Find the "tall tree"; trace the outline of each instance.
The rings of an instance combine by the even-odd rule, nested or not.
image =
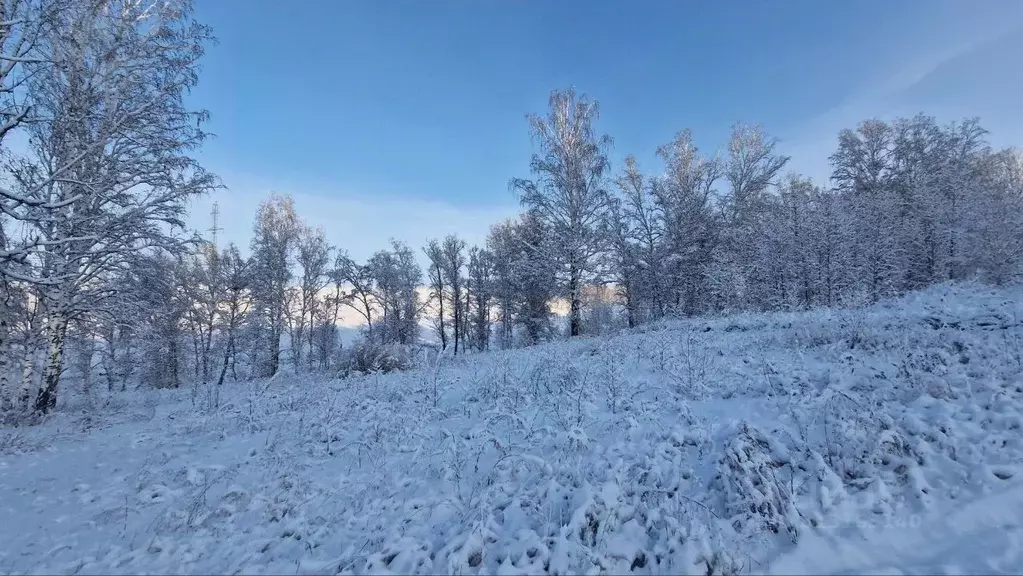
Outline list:
[[[465,279],[463,270],[466,265],[465,242],[453,235],[449,235],[444,240],[442,248],[443,257],[442,261],[444,271],[450,290],[451,305],[453,326],[454,354],[457,355],[460,343],[464,348],[465,331],[466,303],[464,298],[465,294]]]
[[[199,245],[198,253],[186,261],[182,280],[183,288],[188,304],[185,320],[192,337],[195,368],[195,373],[203,382],[207,382],[211,376],[212,362],[211,356],[220,308],[225,296],[225,288],[220,255],[211,243],[203,242]]]
[[[677,313],[691,315],[704,309],[705,287],[713,252],[718,246],[720,221],[715,218],[712,203],[715,185],[721,173],[719,160],[704,156],[695,145],[690,130],[681,130],[669,144],[658,147],[657,154],[664,165],[664,173],[651,182],[651,194],[655,210],[634,206],[632,212],[639,218],[642,210],[648,213],[643,217],[647,222],[643,242],[649,255],[651,271],[662,279],[655,280],[658,315],[663,315],[666,305]],[[660,254],[656,249],[658,226],[662,230],[663,244]]]
[[[968,211],[963,253],[971,255],[972,260],[970,268],[978,273],[982,278],[997,284],[1003,284],[1020,279],[1023,274],[1023,152],[1017,149],[1007,149],[991,155],[985,162],[983,192],[965,207]]]
[[[513,242],[516,249],[512,264],[513,276],[516,280],[514,289],[517,296],[515,303],[515,322],[523,328],[525,343],[531,345],[547,339],[551,332],[551,304],[557,294],[557,265],[548,257],[555,249],[549,245],[556,239],[543,220],[534,211],[529,211],[521,216],[520,221],[514,228]],[[583,295],[580,289],[579,298]]]
[[[431,301],[436,303],[437,310],[436,329],[440,338],[442,350],[446,350],[448,345],[447,338],[447,324],[445,316],[445,302],[447,291],[445,277],[445,255],[439,240],[430,240],[424,251],[430,263],[427,273],[429,281],[430,292],[429,296]]]
[[[24,255],[9,260],[3,275],[36,283],[45,316],[46,359],[41,387],[35,402],[36,411],[47,412],[55,406],[68,324],[117,292],[118,286],[106,280],[133,255],[153,248],[179,254],[186,247],[173,232],[180,229],[188,198],[211,190],[216,182],[189,155],[206,137],[200,126],[207,113],[188,109],[183,96],[196,84],[199,59],[211,33],[192,19],[189,2],[158,3],[151,6],[131,1],[110,1],[70,4],[55,14],[56,21],[47,34],[47,65],[35,70],[22,87],[26,105],[36,116],[27,126],[29,153],[6,164],[10,188],[0,189],[3,213],[19,222],[27,232],[15,247],[8,242],[6,253]]]
[[[232,243],[225,249],[221,258],[221,264],[225,281],[226,295],[223,317],[223,330],[226,334],[226,340],[222,362],[217,382],[218,386],[222,385],[229,368],[235,365],[237,357],[237,333],[239,328],[245,320],[251,301],[248,290],[250,281],[249,274],[248,262],[240,256],[240,250]]]
[[[281,338],[285,328],[287,309],[287,291],[292,278],[291,263],[299,241],[301,227],[291,196],[274,196],[260,204],[256,217],[251,245],[250,274],[250,286],[254,309],[262,330],[261,337],[264,355],[261,372],[264,376],[273,376],[279,370]]]
[[[187,308],[187,301],[180,289],[185,269],[181,260],[161,254],[151,256],[141,255],[131,268],[128,280],[135,295],[136,308],[139,319],[135,329],[146,336],[140,342],[143,361],[140,367],[141,377],[150,385],[157,388],[178,388],[181,383],[180,373],[181,359],[182,320]]]
[[[611,242],[610,258],[616,286],[620,297],[624,300],[628,326],[633,328],[640,320],[640,310],[644,305],[652,311],[659,307],[661,292],[656,285],[661,280],[660,269],[661,260],[659,252],[664,234],[657,224],[652,209],[647,182],[644,176],[640,173],[634,157],[626,157],[624,170],[615,180],[619,195],[615,200],[611,210],[608,226]]]
[[[529,117],[533,137],[540,151],[533,155],[530,165],[535,180],[514,179],[510,185],[520,192],[522,204],[540,219],[554,239],[548,246],[552,253],[545,255],[556,263],[562,291],[570,301],[570,335],[580,335],[582,292],[584,284],[593,278],[598,262],[596,257],[606,249],[607,235],[603,228],[611,206],[610,196],[606,188],[606,176],[609,166],[606,153],[612,142],[608,135],[598,136],[593,125],[599,115],[598,103],[569,89],[552,92],[546,116],[533,115]]]
[[[346,306],[360,315],[366,322],[367,340],[374,340],[374,317],[379,308],[374,271],[369,263],[361,265],[357,263],[345,252],[341,250],[336,257],[333,269],[330,273],[333,282],[340,286],[350,286],[350,289],[346,289],[340,301]]]
[[[758,244],[763,238],[768,190],[777,175],[787,162],[788,157],[775,153],[776,140],[766,135],[759,125],[736,124],[733,128],[723,169],[723,176],[730,186],[720,203],[723,230],[716,247],[716,266],[719,274],[715,289],[720,303],[726,307],[755,308],[763,304],[758,298],[767,292],[767,280],[755,265]]]
[[[891,184],[894,177],[892,129],[889,125],[879,120],[869,120],[861,123],[856,130],[843,130],[839,135],[839,148],[831,157],[833,167],[832,180],[841,191],[846,202],[849,216],[847,220],[852,277],[856,279],[855,292],[872,301],[901,290],[902,251],[904,246],[891,231],[896,230],[900,204]]]
[[[418,324],[421,308],[417,291],[422,279],[422,272],[411,249],[401,241],[391,240],[391,249],[378,252],[370,259],[369,266],[375,281],[375,298],[382,308],[382,316],[379,337],[382,342],[407,345],[415,343],[418,339]]]
[[[513,330],[515,322],[516,304],[518,296],[515,263],[519,249],[514,221],[507,220],[491,226],[486,243],[487,251],[490,256],[492,267],[492,277],[491,290],[497,310],[499,326],[498,335],[498,344],[503,348],[511,347],[513,339]]]
[[[467,275],[467,291],[470,296],[470,304],[466,311],[469,326],[468,339],[469,345],[479,351],[488,350],[490,345],[491,319],[491,312],[493,297],[493,257],[487,250],[474,246],[469,251],[469,259]]]
[[[300,269],[299,284],[297,288],[297,305],[290,310],[289,321],[292,355],[296,370],[301,369],[304,346],[308,348],[308,368],[312,369],[313,357],[313,340],[318,309],[321,304],[319,296],[320,291],[327,286],[328,279],[327,275],[331,249],[322,228],[313,229],[303,226],[300,231],[296,249],[296,261]]]

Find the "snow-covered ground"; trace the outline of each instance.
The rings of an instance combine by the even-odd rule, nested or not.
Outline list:
[[[67,573],[628,573],[1019,573],[1023,559],[1023,287],[999,290],[974,285],[946,285],[863,310],[746,316],[664,324],[607,339],[589,339],[443,361],[437,366],[407,373],[336,381],[289,377],[223,387],[220,409],[208,409],[208,391],[178,390],[96,400],[91,412],[71,404],[42,427],[0,431],[0,572]]]

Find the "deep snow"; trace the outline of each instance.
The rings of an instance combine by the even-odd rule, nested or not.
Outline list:
[[[605,339],[584,339],[532,348],[440,360],[441,364],[406,373],[335,380],[295,377],[223,386],[219,409],[210,409],[210,390],[182,390],[74,399],[42,427],[0,431],[0,572],[30,573],[626,573],[1006,573],[1023,571],[1023,289],[948,284],[864,309],[670,322]]]

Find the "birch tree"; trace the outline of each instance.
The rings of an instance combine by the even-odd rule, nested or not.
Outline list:
[[[457,355],[461,343],[464,349],[466,309],[465,294],[465,279],[463,270],[467,263],[465,253],[465,242],[453,235],[449,235],[444,240],[442,247],[442,265],[450,291],[450,298],[452,315],[454,354]]]
[[[296,250],[296,261],[300,270],[299,283],[297,290],[297,309],[292,309],[289,321],[292,355],[296,370],[301,369],[304,346],[308,348],[308,368],[312,368],[313,342],[316,320],[319,315],[320,298],[319,293],[328,283],[327,269],[330,262],[331,249],[322,228],[311,229],[303,226],[299,233]]]
[[[570,303],[570,336],[580,335],[582,292],[584,283],[592,279],[598,263],[596,257],[606,249],[607,237],[602,226],[606,221],[611,204],[606,184],[606,177],[609,167],[607,151],[611,144],[610,136],[596,134],[594,123],[599,117],[598,103],[570,89],[554,91],[549,98],[549,110],[545,116],[533,115],[529,117],[532,134],[539,151],[533,155],[530,165],[534,180],[514,179],[510,186],[521,193],[521,203],[539,217],[555,239],[547,245],[552,252],[547,256],[557,264],[560,287]]]
[[[787,162],[788,157],[775,153],[776,140],[766,135],[759,125],[736,124],[733,128],[722,174],[730,187],[720,202],[723,229],[716,246],[715,267],[719,276],[715,288],[721,303],[726,307],[753,308],[759,305],[754,296],[764,293],[765,279],[754,265],[758,243],[762,238],[768,190],[777,175]]]
[[[632,200],[631,204],[633,216],[646,222],[642,234],[652,272],[661,278],[654,283],[659,295],[656,304],[659,316],[668,308],[682,314],[691,315],[701,310],[713,252],[718,246],[720,222],[715,216],[712,203],[716,185],[721,173],[720,162],[715,158],[705,156],[694,143],[690,130],[681,130],[670,143],[658,147],[657,154],[664,166],[664,174],[652,180],[650,192],[654,209],[643,206],[639,197]],[[660,235],[663,239],[661,252],[656,249]]]
[[[418,321],[422,309],[417,290],[422,279],[422,272],[410,248],[400,241],[391,240],[391,249],[377,252],[368,263],[374,279],[375,289],[374,299],[379,303],[382,310],[382,316],[379,328],[380,341],[385,343],[414,344],[418,339]]]
[[[517,250],[517,243],[515,225],[511,219],[491,226],[486,242],[486,249],[490,256],[492,267],[492,278],[491,289],[497,311],[498,331],[498,344],[503,348],[508,348],[512,344],[516,310],[517,284],[515,265]]]
[[[337,254],[333,268],[330,273],[332,281],[339,286],[346,286],[339,302],[360,315],[366,324],[366,334],[367,340],[374,341],[374,319],[379,308],[379,304],[376,298],[376,281],[370,264],[357,264],[346,252],[342,251]]]
[[[9,161],[6,167],[12,187],[0,189],[4,213],[24,229],[23,242],[6,252],[24,254],[20,268],[5,271],[37,285],[45,316],[46,359],[41,387],[34,404],[37,411],[48,412],[55,405],[68,324],[118,291],[106,278],[133,254],[153,249],[179,253],[186,247],[173,232],[181,227],[187,199],[214,189],[215,181],[189,154],[206,138],[201,125],[207,113],[186,108],[183,95],[196,84],[199,59],[210,36],[208,29],[194,22],[188,2],[141,3],[113,0],[93,3],[74,3],[57,13],[46,47],[50,64],[33,72],[23,87],[27,104],[33,111],[33,121],[27,125],[29,154]]]
[[[59,14],[72,6],[71,2],[64,0],[1,0],[0,5],[0,147],[8,134],[16,130],[27,120],[32,120],[33,105],[31,99],[24,92],[31,75],[53,65],[50,41],[59,21]]]
[[[286,325],[287,305],[287,293],[292,277],[291,265],[300,235],[300,224],[291,197],[274,196],[261,204],[257,213],[251,247],[251,257],[250,288],[260,333],[256,344],[262,348],[262,375],[269,376],[276,374],[280,366],[281,339]]]
[[[467,291],[470,296],[470,305],[466,311],[470,328],[468,342],[471,347],[479,351],[489,350],[492,323],[491,312],[493,297],[493,259],[491,253],[474,245],[469,251],[467,278]]]
[[[429,241],[428,245],[423,250],[430,263],[427,272],[429,284],[429,298],[436,306],[437,316],[435,322],[436,330],[440,339],[442,350],[446,350],[448,345],[447,338],[447,324],[445,316],[445,301],[447,297],[447,291],[445,257],[444,251],[439,241],[435,239]]]
[[[239,328],[245,320],[250,306],[249,287],[250,280],[248,262],[242,258],[236,245],[232,244],[222,253],[221,264],[225,281],[226,297],[223,315],[223,330],[227,336],[220,370],[217,381],[217,386],[222,385],[230,366],[235,379],[234,369],[237,359],[237,333]]]

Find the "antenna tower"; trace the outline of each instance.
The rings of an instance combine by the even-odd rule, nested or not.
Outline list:
[[[212,218],[212,226],[209,230],[212,235],[212,244],[215,251],[219,250],[218,241],[218,232],[223,230],[218,226],[219,222],[219,206],[217,202],[214,202],[212,208],[211,214]]]

